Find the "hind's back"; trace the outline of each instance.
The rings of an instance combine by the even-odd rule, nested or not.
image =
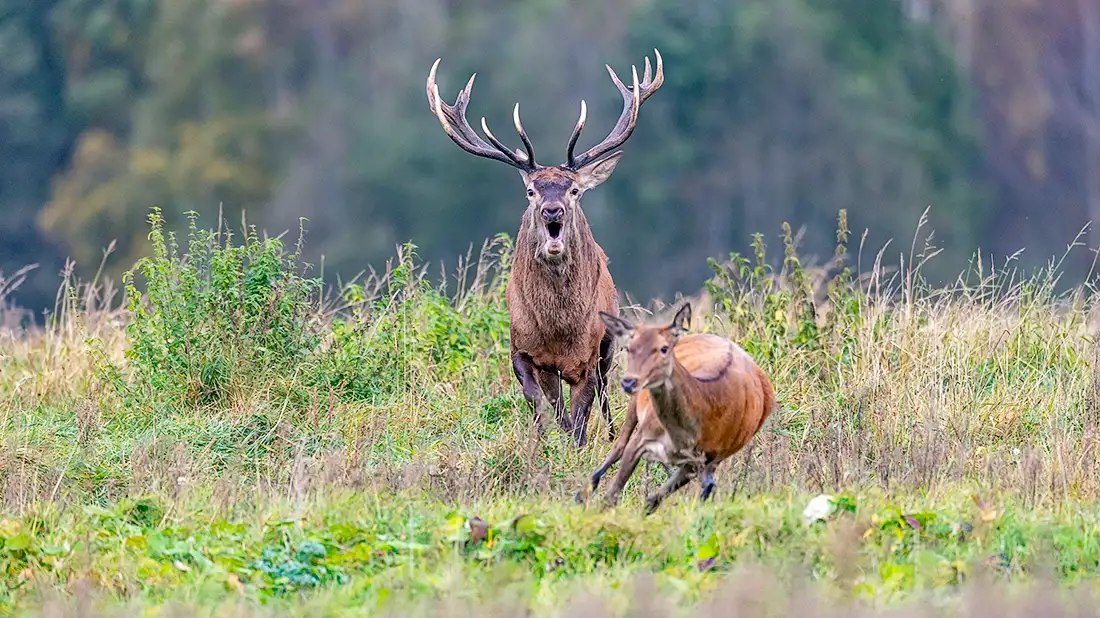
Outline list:
[[[706,453],[721,461],[743,448],[758,431],[775,407],[775,397],[771,382],[747,352],[731,340],[712,334],[692,334],[683,336],[674,348],[676,360],[695,378],[698,401],[694,402],[703,418],[703,433],[700,439],[700,445]]]

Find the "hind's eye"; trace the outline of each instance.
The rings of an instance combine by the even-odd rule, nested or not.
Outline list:
[[[667,354],[669,350],[669,348],[666,344],[666,346],[662,346],[660,349],[660,353],[663,354]]]
[[[527,192],[528,197],[534,197],[535,195],[535,191],[532,189],[528,189]]]
[[[579,195],[579,189],[576,187],[574,187],[573,189],[572,187],[571,193],[574,197],[575,196]]]

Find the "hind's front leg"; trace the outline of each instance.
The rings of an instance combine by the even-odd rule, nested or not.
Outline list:
[[[608,507],[612,507],[618,504],[621,493],[630,477],[636,469],[642,455],[643,439],[638,432],[633,432],[626,445],[621,460],[620,467],[605,496],[604,505]]]
[[[670,479],[662,486],[652,494],[646,497],[646,505],[644,511],[645,516],[651,514],[667,496],[683,487],[691,480],[697,471],[697,468],[689,465],[684,465],[677,468]]]
[[[621,433],[607,456],[591,477],[589,487],[576,493],[575,498],[576,503],[582,503],[589,492],[595,492],[602,478],[614,464],[621,460],[638,422],[636,410],[636,400],[631,398]]]

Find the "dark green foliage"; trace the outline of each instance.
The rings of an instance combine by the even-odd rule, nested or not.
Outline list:
[[[45,260],[47,244],[74,258],[82,276],[93,272],[106,245],[118,241],[104,273],[114,279],[151,251],[138,214],[158,204],[167,230],[186,227],[186,212],[247,211],[250,219],[273,234],[295,226],[298,213],[310,218],[312,238],[306,260],[320,264],[331,281],[383,263],[395,247],[414,237],[426,261],[447,261],[476,239],[516,230],[524,195],[514,171],[457,150],[428,111],[422,87],[433,59],[445,56],[438,78],[442,94],[452,96],[472,72],[480,72],[469,112],[474,123],[481,114],[503,139],[512,102],[522,101],[525,124],[545,162],[560,159],[579,97],[590,105],[583,149],[614,124],[621,104],[601,64],[608,62],[627,78],[630,65],[657,46],[666,60],[666,84],[643,108],[619,172],[586,199],[586,210],[621,289],[641,298],[691,291],[708,256],[749,251],[750,230],[778,230],[784,220],[808,226],[799,251],[808,256],[828,254],[828,222],[838,208],[850,209],[854,230],[875,229],[874,245],[907,235],[918,212],[932,204],[935,226],[957,259],[942,261],[950,273],[990,231],[982,227],[985,144],[967,83],[944,35],[907,17],[897,1],[743,0],[577,6],[560,0],[454,6],[417,0],[336,3],[316,12],[281,3],[180,0],[50,1],[0,0],[0,53],[13,60],[0,70],[0,122],[0,152],[20,163],[0,170],[0,201],[14,231],[0,231],[0,268],[9,273],[26,262]],[[224,379],[225,367],[215,358],[205,372],[209,383]],[[51,300],[34,280],[36,296],[35,308]],[[58,268],[45,263],[34,277],[51,277]]]
[[[749,231],[778,229],[784,221],[799,225],[800,253],[809,258],[828,256],[830,221],[838,210],[848,209],[855,230],[871,229],[875,248],[888,239],[906,240],[920,210],[932,204],[936,229],[949,238],[943,245],[951,255],[933,266],[934,276],[953,274],[980,235],[975,226],[984,213],[979,174],[982,158],[979,128],[965,82],[945,42],[932,28],[905,17],[899,2],[780,0],[770,2],[699,3],[690,10],[677,3],[646,5],[634,12],[630,40],[631,49],[659,48],[666,61],[667,85],[646,105],[631,145],[640,171],[633,177],[611,179],[633,207],[659,222],[609,242],[612,257],[621,244],[676,245],[678,256],[691,254],[694,263],[729,250],[748,251]],[[674,285],[685,292],[693,277],[678,270]]]
[[[324,545],[315,541],[304,541],[294,550],[279,546],[268,546],[263,549],[261,558],[252,563],[250,568],[265,578],[271,594],[279,594],[311,588],[328,583],[343,584],[348,578],[337,569],[325,565],[327,551]]]

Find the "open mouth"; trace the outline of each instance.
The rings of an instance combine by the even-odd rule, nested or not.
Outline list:
[[[562,229],[562,224],[559,222],[551,222],[547,224],[547,231],[550,239],[556,240],[560,238],[561,233]]]

